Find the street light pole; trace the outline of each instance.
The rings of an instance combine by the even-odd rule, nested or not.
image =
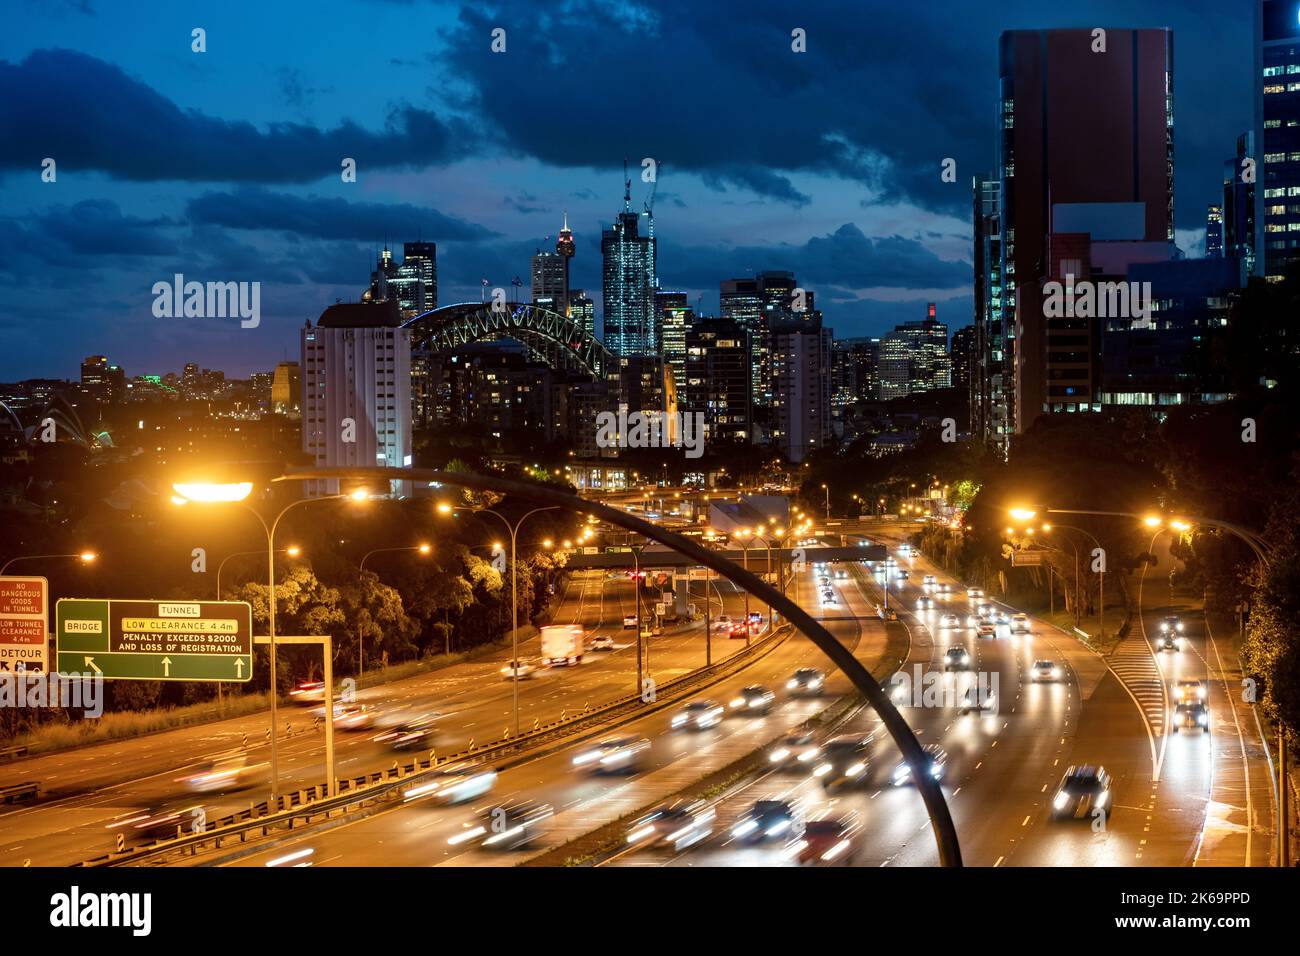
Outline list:
[[[414,546],[379,548],[368,551],[362,558],[359,564],[359,576],[364,574],[366,560],[375,554],[391,552],[417,551],[423,554],[430,550],[428,544]],[[357,634],[358,638],[358,652],[359,658],[358,681],[363,674],[364,668],[363,636],[360,623],[358,620]]]
[[[78,553],[17,556],[6,561],[4,565],[0,567],[0,576],[3,576],[10,566],[18,562],[29,561],[63,559],[78,559],[85,563],[93,562],[96,556],[94,552],[87,551]]]

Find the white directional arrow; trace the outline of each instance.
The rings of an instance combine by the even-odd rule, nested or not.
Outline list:
[[[238,677],[242,677],[242,671],[244,664],[242,658],[236,658],[235,663]]]
[[[169,657],[165,657],[160,661],[164,667],[164,676],[169,676],[170,672],[170,668],[171,662]]]
[[[94,658],[90,656],[85,656],[84,659],[85,666],[92,669],[96,674],[103,674],[102,670],[94,663]]]

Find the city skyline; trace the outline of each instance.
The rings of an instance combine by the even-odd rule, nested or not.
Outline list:
[[[210,17],[204,53],[191,52],[191,24],[172,14],[151,18],[116,11],[41,5],[0,42],[0,81],[6,90],[0,125],[14,131],[0,161],[9,199],[0,282],[7,304],[0,380],[70,375],[86,354],[103,353],[132,372],[176,369],[191,359],[242,377],[294,355],[295,329],[333,302],[359,299],[381,245],[423,240],[439,244],[439,303],[473,300],[483,278],[507,290],[568,218],[576,241],[572,285],[600,300],[600,233],[611,226],[622,196],[621,162],[628,157],[634,211],[648,200],[652,184],[641,181],[643,156],[660,163],[655,209],[660,282],[717,315],[719,282],[768,270],[791,270],[817,294],[828,325],[841,337],[884,334],[934,302],[952,330],[969,323],[972,312],[969,181],[993,162],[997,37],[1003,29],[1061,26],[1062,17],[1016,2],[959,31],[940,17],[945,5],[876,17],[861,49],[844,44],[833,29],[841,9],[791,15],[760,6],[742,27],[703,10],[622,20],[609,11],[561,18],[568,44],[559,50],[527,9],[502,11],[508,49],[492,55],[488,20],[468,11],[381,2],[342,6],[331,29],[343,32],[363,18],[409,39],[338,65],[317,50],[277,49],[274,58],[240,11]],[[1218,173],[1235,137],[1250,126],[1249,28],[1206,3],[1171,12],[1157,4],[1095,3],[1085,15],[1116,26],[1169,26],[1183,70],[1175,70],[1176,236],[1185,253],[1200,254],[1205,206],[1219,195]],[[706,104],[641,81],[642,67],[615,69],[599,91],[564,88],[565,123],[538,124],[546,87],[568,67],[611,74],[612,64],[654,56],[656,41],[694,51],[696,66],[746,109],[717,98]],[[159,320],[150,313],[152,284],[179,273],[201,281],[259,281],[263,286],[261,327],[239,331],[216,320]],[[907,63],[872,61],[882,46],[923,37],[936,54],[914,85],[846,114],[847,77],[910,69]],[[794,84],[755,86],[747,49],[789,55]],[[818,148],[794,148],[755,135],[764,116],[793,115],[791,142],[804,130]],[[516,57],[538,89],[503,84],[489,56]],[[42,106],[44,96],[71,97],[104,125],[67,123],[79,110]],[[52,285],[69,307],[59,336],[46,336]],[[358,159],[357,183],[342,183],[335,154]],[[808,54],[789,53],[794,26],[807,30]],[[454,72],[459,87],[413,91]],[[96,39],[116,17],[139,27]],[[957,161],[955,182],[942,182],[940,165],[949,156]],[[58,162],[56,182],[41,182],[41,160]],[[830,88],[835,94],[816,107],[808,97]],[[1235,36],[1243,56],[1223,54]],[[266,11],[271,26],[292,13]],[[611,119],[634,114],[664,121]],[[411,48],[433,44],[423,59]]]

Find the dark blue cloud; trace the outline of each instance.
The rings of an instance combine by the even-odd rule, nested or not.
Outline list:
[[[307,196],[303,197],[251,187],[245,187],[229,192],[208,192],[188,202],[186,212],[191,222],[248,230],[262,230],[286,232],[319,239],[347,239],[371,242],[388,236],[412,239],[419,235],[429,240],[477,241],[498,235],[484,227],[442,213],[432,208],[403,203],[350,202],[338,197]]]
[[[370,131],[349,120],[328,131],[300,123],[278,122],[261,131],[249,122],[223,120],[181,107],[114,65],[77,51],[55,49],[35,51],[20,63],[0,62],[0,169],[39,170],[42,158],[55,157],[62,173],[94,169],[119,179],[146,181],[222,181],[276,183],[308,182],[339,174],[343,157],[356,158],[360,175],[373,169],[425,167],[458,159],[468,154],[479,138],[465,123],[408,106],[394,107],[381,131]]]

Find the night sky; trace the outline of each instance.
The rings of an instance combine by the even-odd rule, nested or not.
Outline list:
[[[8,4],[0,38],[0,382],[40,376],[76,378],[82,356],[101,352],[132,374],[177,371],[189,360],[241,377],[297,356],[297,328],[337,299],[353,302],[366,286],[377,249],[420,237],[438,242],[439,303],[479,299],[481,278],[508,289],[516,275],[528,283],[530,254],[552,245],[566,208],[577,243],[573,282],[600,303],[599,235],[621,207],[623,157],[630,161],[638,210],[650,188],[638,179],[643,156],[662,162],[655,210],[661,284],[716,314],[718,280],[768,269],[793,269],[839,336],[882,333],[935,301],[951,330],[971,322],[970,177],[992,168],[997,130],[997,37],[1002,30],[1047,27],[1171,27],[1174,31],[1176,182],[1178,244],[1190,255],[1202,254],[1205,204],[1219,200],[1222,163],[1251,121],[1250,5],[1226,0],[1118,0],[1107,2],[847,2],[542,3],[311,2],[212,3],[19,0]],[[243,330],[236,319],[155,319],[151,287],[179,272],[196,281],[261,281],[262,324]],[[358,160],[357,183],[339,179],[344,156]],[[807,30],[807,53],[791,52],[791,29]],[[958,161],[955,185],[939,178],[944,157]],[[57,183],[41,182],[43,158],[57,160]],[[207,53],[190,51],[194,27],[206,29]],[[506,53],[489,50],[495,27],[506,29]]]

